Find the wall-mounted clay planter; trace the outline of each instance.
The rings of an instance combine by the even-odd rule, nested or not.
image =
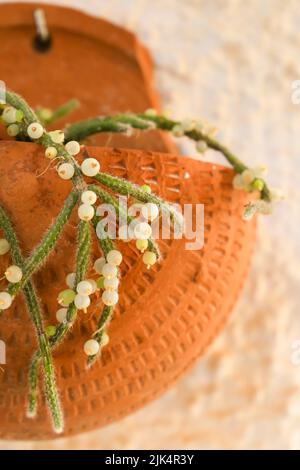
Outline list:
[[[133,182],[142,183],[152,182],[152,190],[171,202],[205,203],[205,247],[200,251],[185,251],[185,240],[159,242],[164,257],[162,263],[147,271],[136,251],[134,243],[122,244],[124,259],[120,292],[120,301],[110,328],[111,341],[98,362],[88,372],[85,367],[86,358],[82,350],[83,344],[95,327],[95,316],[80,314],[71,336],[55,351],[55,361],[66,423],[65,435],[87,431],[114,421],[137,409],[160,395],[190,367],[222,328],[240,292],[247,272],[255,237],[254,222],[243,222],[241,215],[246,199],[243,193],[232,189],[231,182],[233,174],[231,170],[173,155],[129,150],[116,150],[89,147],[89,153],[100,160],[103,171],[126,177]],[[0,142],[0,200],[11,216],[21,243],[23,253],[28,254],[38,242],[44,232],[58,212],[72,184],[59,179],[53,169],[40,176],[46,165],[42,149],[33,144]],[[43,439],[52,437],[50,422],[45,406],[41,403],[38,417],[32,421],[25,417],[28,364],[37,344],[21,295],[0,319],[0,338],[7,343],[7,363],[0,375],[0,438],[13,439]],[[65,277],[74,267],[75,226],[78,222],[76,215],[66,228],[53,254],[35,278],[36,285],[50,323],[55,321],[58,293],[65,285]],[[0,265],[1,274],[9,259],[6,254]],[[94,254],[97,258],[100,254],[95,244]]]
[[[77,10],[41,4],[16,4],[0,4],[0,79],[5,81],[8,87],[24,96],[32,106],[41,106],[54,108],[74,97],[80,100],[81,106],[68,117],[57,124],[60,128],[66,123],[98,115],[114,114],[120,112],[141,112],[150,107],[159,108],[158,98],[152,84],[152,61],[147,50],[132,33],[107,21],[89,16]],[[156,151],[174,151],[174,147],[167,136],[157,131],[151,131],[131,138],[105,134],[94,136],[89,139],[90,145],[115,146],[129,148],[143,148]],[[33,39],[36,33],[32,12],[39,7],[44,9],[52,39],[52,46],[47,53],[39,53],[33,47]],[[0,139],[7,139],[4,131],[0,128]]]

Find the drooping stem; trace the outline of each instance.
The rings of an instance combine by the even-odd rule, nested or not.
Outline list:
[[[41,144],[44,148],[51,147],[55,147],[58,155],[61,160],[68,162],[72,162],[74,166],[75,172],[72,181],[75,187],[80,190],[84,187],[85,184],[83,180],[80,168],[77,162],[65,149],[64,145],[53,142],[51,135],[47,132],[45,130],[41,138],[35,140],[35,142]],[[31,123],[41,123],[38,117],[36,114],[24,99],[17,94],[10,91],[6,91],[6,99],[7,103],[19,110],[20,110],[24,113],[23,125],[26,129]]]
[[[182,124],[178,121],[173,120],[163,116],[157,115],[141,114],[135,115],[129,114],[112,116],[106,118],[94,118],[81,121],[68,126],[66,133],[67,139],[82,139],[97,132],[128,132],[128,125],[133,129],[151,130],[154,127],[161,130],[172,132],[175,127]],[[205,142],[208,147],[222,154],[235,171],[237,173],[241,173],[249,167],[244,163],[225,146],[199,129],[185,130],[182,135],[187,137],[196,142],[201,141]],[[263,188],[261,191],[261,198],[270,202],[270,191],[265,181],[263,181]]]
[[[49,409],[53,422],[54,430],[58,433],[62,432],[63,428],[63,419],[55,379],[55,373],[48,339],[44,329],[42,312],[32,281],[29,280],[23,288],[23,291],[28,311],[36,331],[41,358],[43,362],[45,393]],[[15,233],[9,218],[4,209],[0,205],[0,225],[4,232],[6,237],[9,241],[11,248],[12,259],[15,264],[24,269],[24,262]],[[34,399],[30,407],[31,416],[35,410]],[[28,379],[32,382],[32,376]]]
[[[146,192],[141,187],[122,178],[110,175],[106,173],[99,172],[96,176],[92,177],[104,186],[119,194],[123,195],[130,196],[143,203],[153,203],[160,207],[161,211],[170,215],[171,219],[179,225],[183,224],[180,217],[175,208],[161,199],[157,196]]]
[[[76,267],[76,272],[75,287],[80,281],[84,279],[88,268],[90,253],[91,243],[90,224],[81,220],[79,225],[77,246]],[[38,350],[33,357],[30,367],[30,385],[28,405],[29,414],[34,412],[37,404],[38,390],[38,377],[39,367],[42,356],[41,350]],[[60,343],[70,330],[76,319],[77,313],[77,309],[73,301],[68,308],[67,313],[66,322],[60,324],[56,329],[55,335],[50,337],[49,342],[52,349]]]
[[[102,188],[96,185],[91,185],[87,188],[94,191],[103,202],[112,206],[115,210],[118,216],[119,222],[127,222],[128,226],[134,222],[134,217],[129,216],[127,212],[122,205],[117,199],[117,198]],[[157,258],[160,259],[160,252],[158,247],[156,243],[150,238],[148,241],[148,250],[156,254]]]
[[[100,347],[98,353],[94,355],[89,356],[87,362],[88,367],[92,365],[100,354],[102,347],[102,341],[105,334],[109,326],[113,313],[113,307],[105,305],[103,308],[97,324],[97,330],[92,334],[93,338],[98,342]],[[107,235],[107,234],[102,226],[99,226],[98,231],[100,227],[101,229],[100,238],[98,235],[97,238],[98,242],[105,258],[106,258],[109,252],[114,249],[114,245],[111,239]],[[93,225],[96,233],[96,228],[100,219],[99,217],[94,217],[93,221]]]
[[[80,194],[76,191],[72,191],[66,199],[60,212],[55,220],[44,236],[40,243],[25,262],[23,276],[21,282],[17,284],[9,284],[8,290],[11,295],[15,296],[20,289],[28,282],[33,273],[37,271],[49,255],[54,247],[59,238],[66,223],[70,218],[72,211],[78,200]]]

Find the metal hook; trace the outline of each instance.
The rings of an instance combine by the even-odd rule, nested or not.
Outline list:
[[[51,44],[51,39],[44,10],[39,8],[33,11],[34,18],[36,29],[36,36],[34,40],[34,45],[35,49],[39,52],[46,52],[50,48]]]

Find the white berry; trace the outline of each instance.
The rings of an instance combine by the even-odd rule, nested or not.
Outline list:
[[[56,313],[56,318],[59,323],[64,323],[66,321],[67,317],[67,313],[68,309],[66,308],[60,308]]]
[[[38,139],[42,136],[44,132],[44,128],[43,127],[40,123],[35,122],[33,123],[32,123],[28,126],[27,131],[28,136],[32,139]]]
[[[57,156],[57,152],[58,153],[56,148],[52,146],[50,146],[46,148],[45,153],[45,157],[51,160],[52,159],[53,159]]]
[[[16,122],[16,120],[17,110],[13,107],[9,106],[5,108],[2,114],[2,118],[5,123],[7,124],[11,124]]]
[[[9,293],[5,292],[0,292],[0,310],[4,310],[9,308],[11,306],[12,302],[12,297]]]
[[[62,144],[64,142],[65,136],[63,131],[59,130],[57,130],[49,132],[49,136],[50,136],[52,141],[57,144]]]
[[[89,339],[91,340],[86,341],[84,345],[84,351],[87,356],[91,356],[96,355],[99,351],[100,347],[99,343],[95,340],[93,339]]]
[[[94,294],[97,290],[98,289],[97,282],[95,280],[91,279],[87,279],[87,282],[89,282],[91,286],[91,294]]]
[[[66,283],[69,288],[74,289],[75,285],[76,275],[76,273],[69,273],[66,277]]]
[[[157,205],[153,203],[145,203],[147,204],[143,205],[141,210],[143,217],[147,220],[153,221],[154,220],[158,217],[159,213],[159,209]]]
[[[10,124],[7,128],[7,132],[9,136],[14,137],[19,134],[19,126],[16,124]]]
[[[136,226],[134,228],[134,234],[136,239],[148,239],[150,238],[152,233],[152,229],[150,225],[149,224],[145,222],[143,222],[136,224]]]
[[[100,257],[102,258],[98,258],[94,263],[94,269],[98,274],[102,274],[102,269],[103,267],[106,263],[106,261],[104,257]]]
[[[109,342],[109,335],[108,337],[107,333],[104,332],[102,335],[101,340],[101,347],[102,347],[106,346]]]
[[[117,291],[105,290],[102,295],[102,300],[105,305],[109,306],[113,306],[117,304],[119,297]]]
[[[111,279],[117,276],[117,267],[107,263],[103,266],[102,271],[102,275],[106,278]]]
[[[156,263],[157,259],[157,257],[155,253],[148,251],[146,251],[143,255],[143,261],[147,266],[148,268]]]
[[[77,155],[80,151],[80,144],[76,141],[69,141],[65,146],[66,151],[71,155],[73,156]]]
[[[69,163],[64,163],[60,165],[58,169],[58,173],[61,178],[65,180],[69,180],[70,179],[74,176],[75,170],[73,165]]]
[[[95,212],[93,206],[92,206],[88,204],[81,204],[78,208],[78,215],[81,220],[88,221],[92,219],[94,215]]]
[[[104,288],[107,290],[116,290],[118,287],[119,283],[119,279],[116,277],[112,277],[114,278],[104,278]]]
[[[81,165],[81,169],[84,175],[91,177],[95,176],[100,170],[100,165],[98,161],[96,159],[92,158],[86,158]]]
[[[87,296],[91,295],[93,290],[92,286],[90,282],[85,280],[80,282],[79,282],[76,288],[78,294],[85,296]]]
[[[20,282],[23,276],[22,269],[15,265],[11,265],[13,266],[9,266],[5,272],[5,276],[8,281],[12,283],[16,283]]]
[[[77,309],[82,309],[84,310],[88,308],[90,304],[90,299],[89,297],[85,295],[78,294],[75,296],[74,303]]]
[[[10,246],[9,242],[5,239],[0,239],[0,255],[4,255],[5,254],[10,250]]]
[[[90,190],[87,190],[82,193],[81,198],[82,203],[90,205],[96,204],[95,203],[97,199],[97,196],[95,192]]]
[[[117,250],[111,250],[107,255],[107,257],[106,258],[108,263],[115,266],[119,266],[121,264],[122,260],[122,253]]]

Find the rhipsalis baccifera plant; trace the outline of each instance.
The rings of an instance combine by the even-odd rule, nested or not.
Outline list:
[[[245,207],[244,218],[249,219],[255,212],[270,213],[273,201],[281,198],[281,194],[269,189],[263,177],[264,167],[250,169],[230,151],[215,139],[212,129],[200,122],[193,120],[176,121],[150,110],[142,114],[122,114],[104,117],[98,117],[71,124],[65,129],[47,131],[46,127],[73,110],[78,104],[77,100],[72,100],[53,111],[40,108],[35,111],[16,93],[6,91],[6,104],[0,105],[1,120],[10,136],[22,141],[32,141],[44,147],[46,159],[56,164],[57,174],[62,180],[72,180],[73,187],[56,218],[32,253],[26,258],[22,255],[15,230],[5,208],[0,204],[0,227],[5,238],[0,238],[0,255],[11,252],[12,265],[7,267],[4,275],[7,281],[7,289],[0,293],[0,310],[2,315],[15,301],[20,292],[24,295],[28,313],[37,334],[38,347],[29,366],[29,381],[27,415],[32,418],[36,415],[38,406],[38,378],[41,370],[44,378],[44,392],[55,432],[60,433],[63,429],[63,417],[56,385],[52,350],[64,340],[76,320],[78,310],[86,311],[91,302],[91,297],[101,289],[101,307],[96,329],[83,345],[89,367],[100,356],[102,348],[109,342],[108,330],[115,306],[118,302],[118,287],[120,280],[119,267],[122,262],[122,254],[114,245],[112,238],[106,228],[100,211],[94,207],[97,201],[111,205],[117,212],[119,227],[122,221],[130,228],[122,238],[127,241],[134,240],[137,248],[142,254],[143,261],[149,268],[160,260],[159,248],[152,237],[151,222],[166,213],[175,224],[181,226],[182,218],[175,208],[151,192],[151,188],[146,185],[140,186],[124,179],[102,172],[98,160],[89,155],[81,141],[94,133],[108,132],[130,135],[136,130],[143,131],[157,129],[172,133],[176,137],[187,137],[195,141],[197,150],[203,154],[208,148],[221,152],[237,174],[233,180],[234,187],[247,192],[258,192],[258,198]],[[57,325],[45,325],[43,312],[36,293],[32,276],[38,271],[54,248],[64,228],[76,207],[79,220],[74,272],[66,274],[66,285],[58,296],[59,307],[56,313]],[[95,279],[88,278],[88,268],[92,245],[91,241],[92,231],[96,234],[101,255],[94,264]],[[126,211],[120,202],[119,196],[128,196],[140,205],[143,221],[137,220]],[[86,181],[86,177],[94,180],[92,184]],[[79,164],[78,155],[85,157]]]

